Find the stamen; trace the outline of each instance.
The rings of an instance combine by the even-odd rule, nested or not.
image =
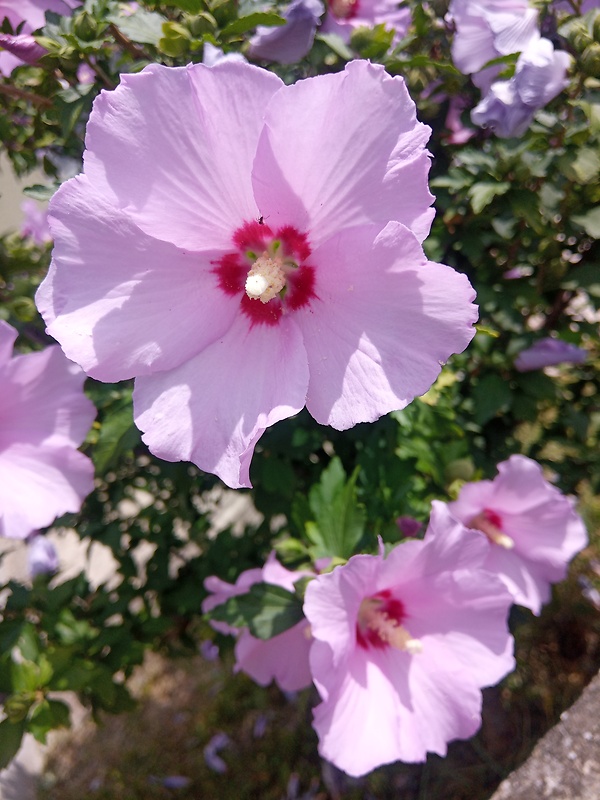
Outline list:
[[[485,511],[483,511],[466,524],[469,527],[479,530],[484,533],[491,542],[506,549],[513,549],[515,544],[513,539],[502,532],[498,526],[491,521]]]
[[[285,274],[281,261],[270,258],[266,253],[257,259],[248,273],[245,284],[246,295],[251,299],[260,299],[262,303],[266,303],[278,295],[286,284]]]
[[[377,598],[367,598],[361,602],[358,618],[359,626],[369,628],[375,632],[381,641],[396,649],[405,651],[412,655],[422,652],[422,642],[418,639],[413,638],[408,630],[382,610],[383,602]]]

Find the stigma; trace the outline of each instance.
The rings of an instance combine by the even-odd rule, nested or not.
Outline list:
[[[275,297],[282,291],[286,284],[286,280],[285,273],[281,259],[273,258],[266,253],[256,259],[247,275],[245,283],[245,290],[248,297],[253,300],[257,299],[264,303],[268,302]]]
[[[491,512],[484,510],[467,523],[467,527],[479,530],[486,535],[490,542],[508,550],[513,549],[515,544],[513,539],[509,536],[502,532],[495,519],[496,515]]]
[[[384,610],[385,602],[378,597],[365,598],[361,603],[358,615],[358,625],[363,631],[368,630],[372,633],[370,640],[373,645],[373,633],[380,641],[380,645],[387,645],[396,649],[407,652],[412,655],[422,652],[423,646],[420,640],[412,637],[409,631],[396,619]]]

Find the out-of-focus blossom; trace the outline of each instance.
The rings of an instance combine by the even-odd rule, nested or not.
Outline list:
[[[251,58],[277,62],[283,64],[291,64],[300,60],[308,53],[312,46],[316,29],[325,9],[321,0],[294,0],[282,11],[282,15],[286,20],[285,25],[272,27],[262,26],[258,27],[255,35],[250,39],[248,53]]]
[[[24,215],[24,219],[21,228],[21,232],[22,236],[31,238],[36,245],[42,246],[53,240],[48,223],[48,213],[47,208],[42,208],[35,200],[27,199],[22,202],[21,209]]]
[[[46,51],[33,38],[31,34],[45,25],[45,12],[49,11],[63,15],[70,15],[73,9],[82,2],[74,0],[0,0],[0,24],[6,17],[15,32],[19,27],[19,35],[0,34],[0,74],[9,75],[14,68],[24,63],[35,63]]]
[[[401,543],[387,556],[357,555],[328,574],[318,576],[307,585],[304,607],[314,638],[310,656],[311,670],[322,701],[314,711],[314,726],[319,737],[319,754],[350,775],[361,776],[378,766],[398,760],[409,762],[425,761],[428,751],[445,756],[448,741],[473,735],[481,723],[481,688],[496,683],[513,668],[512,641],[505,622],[512,599],[501,581],[482,569],[490,547],[483,536],[475,536],[452,518],[444,504],[434,503],[425,540]]]
[[[458,96],[454,96],[450,98],[445,124],[451,134],[445,140],[451,144],[463,144],[473,137],[475,130],[464,125],[461,118],[461,114],[465,110],[467,103],[464,98]]]
[[[203,56],[202,63],[207,66],[212,67],[219,63],[230,61],[231,62],[242,62],[246,63],[246,59],[241,53],[233,52],[225,54],[223,50],[213,45],[209,42],[205,42],[203,46]]]
[[[452,44],[452,56],[455,66],[464,74],[473,75],[474,82],[483,92],[488,89],[502,67],[497,66],[481,71],[485,64],[499,57],[523,51],[532,41],[539,39],[538,12],[530,6],[528,0],[452,0],[449,9],[449,17],[455,25],[455,32]]]
[[[200,643],[199,649],[200,653],[205,660],[210,661],[217,661],[219,657],[219,647],[213,642],[209,640],[205,640]]]
[[[214,628],[224,633],[239,634],[235,649],[236,670],[242,670],[260,685],[267,686],[273,679],[284,691],[295,691],[310,686],[311,680],[308,657],[311,640],[307,621],[303,620],[282,633],[267,640],[256,639],[245,629],[238,630],[217,621],[210,622]],[[234,586],[214,576],[205,579],[205,588],[212,593],[203,603],[202,610],[206,613],[233,596],[246,593],[253,584],[262,582],[280,586],[293,593],[296,580],[313,574],[309,572],[292,572],[283,567],[272,552],[263,568],[244,571]]]
[[[15,538],[25,538],[34,531],[49,526],[60,514],[79,511],[84,498],[93,490],[93,466],[91,461],[76,449],[84,439],[95,416],[95,408],[82,391],[84,375],[80,368],[65,358],[59,347],[51,346],[42,351],[10,358],[17,332],[4,321],[0,321],[0,535]]]
[[[82,85],[89,85],[94,83],[96,79],[96,73],[91,65],[86,62],[82,62],[77,69],[76,75],[78,83]]]
[[[530,347],[520,352],[514,363],[516,369],[521,372],[533,371],[563,363],[584,363],[588,357],[587,351],[572,344],[548,337],[538,341]]]
[[[219,751],[227,747],[230,743],[229,737],[223,732],[219,732],[213,736],[209,742],[205,747],[203,752],[205,761],[207,765],[211,770],[220,774],[227,772],[227,765],[223,759],[218,755]]]
[[[502,579],[516,602],[539,614],[542,605],[550,599],[550,584],[564,580],[569,562],[587,543],[587,533],[583,522],[574,509],[573,502],[544,479],[540,465],[525,456],[515,455],[498,465],[498,476],[492,481],[487,480],[464,485],[457,500],[449,504],[450,512],[467,526],[483,532],[492,544],[484,566]]]
[[[377,25],[384,24],[395,31],[392,44],[396,45],[405,35],[411,23],[411,16],[410,9],[402,2],[398,0],[327,0],[327,13],[323,22],[322,29],[323,33],[334,33],[341,37],[344,42],[348,43],[354,30],[360,27],[372,28]]]
[[[514,280],[523,278],[531,276],[533,273],[533,268],[528,265],[520,265],[512,268],[503,273],[502,277],[507,280]]]
[[[579,14],[583,15],[592,10],[599,8],[599,0],[574,0],[574,2],[570,2],[570,0],[554,0],[552,7],[556,10],[566,12],[570,14]]]
[[[177,775],[171,775],[163,778],[161,782],[163,787],[176,790],[181,789],[187,788],[191,783],[191,779],[185,776]]]
[[[396,519],[396,523],[400,531],[404,537],[414,537],[419,534],[423,526],[421,522],[414,518],[409,516],[401,516]]]
[[[429,128],[419,123],[402,77],[390,77],[380,65],[354,60],[343,71],[284,85],[276,75],[248,64],[228,63],[171,68],[151,64],[138,74],[124,75],[118,88],[97,97],[88,123],[84,173],[62,185],[49,203],[55,246],[51,268],[36,297],[50,332],[74,361],[99,380],[115,381],[135,376],[134,416],[152,453],[169,461],[190,460],[235,488],[250,485],[249,467],[255,445],[266,428],[306,407],[318,422],[343,430],[403,407],[430,387],[450,354],[462,351],[472,338],[477,314],[469,281],[449,267],[427,261],[420,244],[429,231],[433,214],[427,182]]]
[[[567,85],[566,73],[570,63],[570,55],[563,51],[555,51],[551,42],[544,38],[533,41],[518,58],[514,77],[507,81],[498,81],[493,83],[485,96],[470,114],[474,124],[493,130],[496,135],[505,138],[522,135],[530,125],[536,112],[543,107]]]
[[[29,575],[33,578],[42,574],[50,574],[56,572],[59,566],[59,562],[58,555],[54,546],[44,535],[34,534],[28,541],[28,547],[27,558]]]

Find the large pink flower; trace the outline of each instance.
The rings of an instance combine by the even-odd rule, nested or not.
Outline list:
[[[303,620],[284,632],[267,640],[260,640],[251,635],[246,628],[238,630],[218,621],[210,622],[215,629],[227,634],[239,634],[235,649],[236,670],[242,670],[260,685],[267,686],[273,679],[284,691],[295,691],[308,687],[312,682],[308,657],[311,640],[307,621]],[[247,593],[252,585],[262,582],[277,585],[293,593],[295,581],[312,573],[306,572],[292,572],[283,567],[272,552],[263,568],[244,571],[233,586],[213,575],[205,580],[205,588],[212,593],[204,602],[202,608],[205,613],[220,605],[233,596]]]
[[[83,4],[78,0],[0,0],[0,23],[7,17],[15,33],[19,29],[18,35],[0,34],[0,74],[9,75],[14,68],[24,63],[35,63],[46,51],[35,40],[30,34],[45,25],[45,12],[49,11],[64,15],[69,15],[74,7]]]
[[[58,347],[52,346],[40,352],[10,358],[17,333],[8,323],[0,321],[0,536],[24,538],[33,531],[51,524],[60,514],[79,511],[83,500],[93,489],[93,466],[91,461],[76,449],[84,439],[95,416],[95,408],[82,392],[84,375],[78,366],[68,361]]]
[[[550,599],[550,585],[565,578],[569,561],[587,544],[587,533],[583,522],[574,509],[572,501],[544,479],[540,465],[525,456],[515,455],[498,465],[498,475],[495,479],[465,484],[457,500],[448,505],[451,513],[469,527],[480,530],[488,536],[492,545],[485,563],[486,569],[499,575],[513,596],[515,602],[529,608],[538,615],[542,605]]]
[[[402,407],[429,388],[449,355],[463,350],[473,336],[474,294],[466,278],[445,266],[427,261],[420,244],[429,231],[433,213],[427,184],[429,128],[416,121],[415,110],[402,78],[388,76],[382,67],[357,60],[340,72],[285,85],[273,74],[242,62],[172,68],[152,64],[137,75],[125,75],[115,92],[103,92],[96,101],[88,125],[83,174],[65,183],[50,202],[50,223],[55,242],[54,260],[36,299],[49,329],[68,355],[94,377],[110,382],[136,376],[133,413],[151,451],[165,460],[190,460],[234,487],[250,485],[249,468],[254,446],[266,428],[306,407],[317,421],[342,430]]]
[[[409,762],[424,761],[428,752],[445,755],[448,741],[473,735],[481,723],[481,688],[496,683],[513,668],[512,641],[505,622],[512,599],[500,580],[482,569],[489,547],[483,536],[474,537],[451,517],[444,504],[434,502],[430,524],[424,540],[401,543],[387,556],[355,555],[348,563],[314,579],[307,587],[304,609],[315,640],[310,655],[312,675],[323,701],[314,711],[314,726],[318,734],[320,754],[353,777],[364,774],[378,766],[398,760]]]

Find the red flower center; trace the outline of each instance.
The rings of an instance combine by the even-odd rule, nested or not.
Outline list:
[[[358,11],[358,6],[359,0],[329,0],[329,8],[334,16],[340,19],[349,19],[357,15]]]
[[[388,647],[406,651],[412,654],[422,651],[421,644],[419,640],[413,638],[403,625],[406,615],[402,602],[393,596],[389,590],[385,590],[367,598],[361,602],[356,625],[356,639],[358,646],[366,650],[370,648],[382,649]]]
[[[233,233],[234,251],[225,255],[215,263],[213,272],[217,275],[219,288],[229,296],[240,296],[240,310],[250,318],[252,324],[276,325],[284,313],[304,307],[314,297],[315,269],[307,263],[311,253],[307,236],[291,226],[284,226],[274,231],[263,222],[259,221],[246,222]]]

